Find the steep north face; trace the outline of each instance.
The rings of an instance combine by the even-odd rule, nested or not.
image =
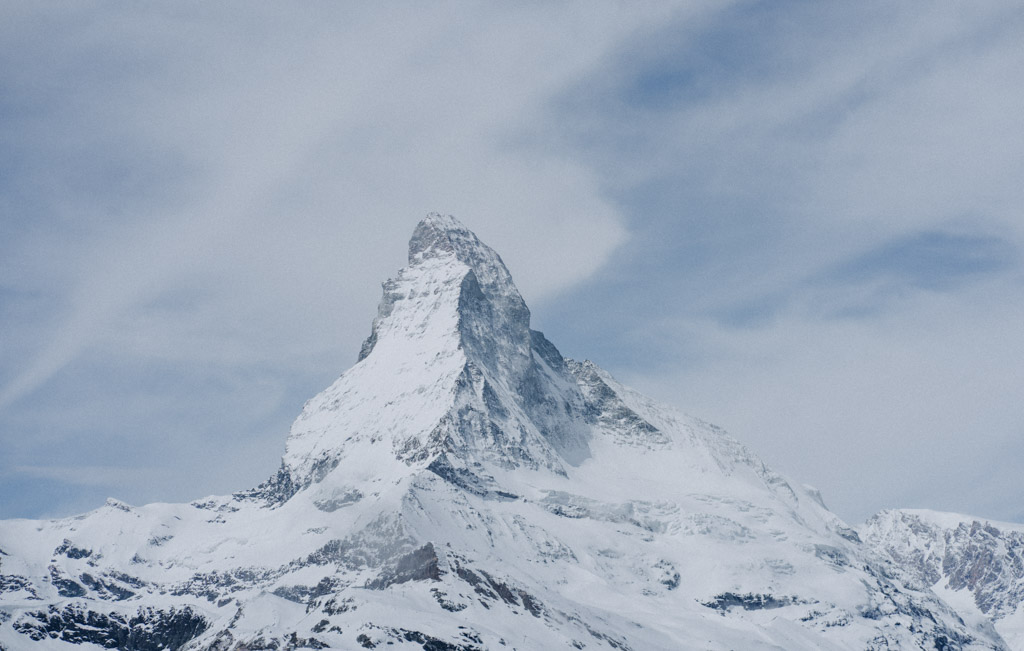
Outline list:
[[[430,214],[413,231],[407,266],[385,284],[380,309],[356,364],[306,405],[292,427],[280,471],[258,488],[183,504],[132,506],[113,500],[93,512],[64,520],[0,522],[0,648],[91,649],[95,648],[228,650],[321,648],[496,649],[1006,649],[1006,643],[987,618],[964,618],[934,593],[920,571],[902,569],[825,508],[816,490],[791,484],[721,430],[630,391],[593,363],[565,359],[542,334],[530,329],[530,313],[499,256],[454,218]]]

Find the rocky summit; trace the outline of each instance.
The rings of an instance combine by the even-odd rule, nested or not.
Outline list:
[[[0,649],[246,650],[267,649],[421,649],[432,651],[575,649],[1007,649],[1021,642],[1021,535],[986,523],[890,512],[855,531],[828,510],[815,490],[787,481],[722,430],[657,403],[626,387],[591,362],[566,359],[540,332],[530,329],[530,313],[500,257],[454,218],[430,214],[413,231],[408,265],[384,284],[383,299],[356,364],[305,405],[290,431],[280,470],[257,488],[183,504],[129,505],[112,500],[91,513],[57,521],[0,521]]]

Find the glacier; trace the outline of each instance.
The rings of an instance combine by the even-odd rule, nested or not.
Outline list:
[[[855,530],[827,509],[818,492],[782,477],[726,432],[630,390],[592,362],[566,359],[544,335],[530,328],[530,312],[500,257],[454,217],[432,214],[415,226],[407,266],[385,283],[377,315],[355,365],[305,405],[290,431],[279,471],[258,487],[183,504],[128,505],[115,499],[84,515],[59,520],[0,521],[0,649],[178,649],[232,651],[263,649],[412,649],[462,651],[489,649],[1021,649],[1021,540],[958,521],[888,511]],[[980,545],[979,530],[989,551],[947,568],[944,559]]]

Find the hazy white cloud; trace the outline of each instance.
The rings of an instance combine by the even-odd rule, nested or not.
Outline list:
[[[375,311],[382,281],[404,263],[405,243],[415,222],[427,211],[453,212],[503,255],[538,320],[562,349],[590,356],[646,390],[723,425],[797,480],[817,483],[842,516],[858,519],[879,506],[934,506],[1014,518],[1012,457],[1020,460],[1020,319],[1024,136],[1018,111],[1024,100],[1024,14],[1014,6],[795,5],[695,3],[571,3],[509,7],[469,4],[320,5],[303,12],[269,3],[135,8],[101,3],[6,6],[0,19],[0,201],[6,234],[0,245],[0,430],[10,467],[55,469],[14,473],[4,491],[43,495],[59,479],[129,500],[185,499],[253,484],[274,468],[288,423],[305,400],[351,363]],[[20,514],[78,509],[82,501],[54,493],[50,502],[27,501]],[[149,477],[96,470],[134,466],[172,469]]]
[[[65,24],[64,14],[20,17],[38,31],[37,59],[13,86],[29,94],[27,77],[66,88],[45,93],[42,101],[59,100],[75,108],[52,109],[51,120],[70,119],[69,127],[41,119],[23,140],[45,139],[48,129],[80,139],[75,148],[102,161],[122,145],[156,152],[153,159],[174,161],[186,171],[175,196],[135,200],[132,215],[113,219],[86,205],[87,254],[81,241],[66,241],[57,253],[79,259],[60,291],[67,307],[49,341],[0,392],[0,404],[5,406],[37,389],[86,347],[119,338],[122,320],[145,304],[175,291],[193,301],[226,301],[231,308],[219,316],[206,304],[202,323],[212,324],[217,336],[262,337],[230,315],[238,315],[284,339],[300,336],[299,348],[334,346],[324,335],[337,326],[344,305],[357,304],[360,334],[380,280],[400,265],[402,243],[416,220],[430,209],[458,213],[485,232],[492,229],[512,260],[529,249],[520,277],[526,291],[536,296],[564,289],[593,271],[625,236],[615,209],[603,200],[587,169],[554,152],[528,151],[514,144],[518,133],[531,128],[552,90],[584,69],[625,29],[623,18],[640,24],[646,18],[621,11],[582,12],[580,6],[514,12],[468,6],[426,13],[407,6],[385,11],[348,5],[310,15],[274,7],[134,10],[100,5],[79,13],[85,24],[63,37],[59,51],[51,51],[47,31]],[[117,204],[120,187],[80,190],[92,203]],[[166,310],[156,335],[189,314]],[[22,276],[55,263],[50,259],[22,262]],[[554,255],[573,232],[583,233],[568,255]],[[342,323],[347,345],[352,346],[354,323]],[[54,174],[74,175],[78,159]],[[577,39],[563,39],[566,24],[573,26]],[[84,85],[76,78],[80,68],[94,84]],[[29,173],[20,182],[37,183]],[[74,205],[59,208],[74,215]]]
[[[689,348],[702,349],[707,357],[655,375],[639,372],[627,378],[648,391],[732,430],[773,464],[801,480],[824,487],[828,504],[849,517],[862,518],[879,508],[903,506],[968,511],[986,510],[987,517],[1010,518],[1020,514],[1012,491],[982,503],[974,494],[985,480],[1007,485],[1016,471],[997,480],[993,475],[1011,472],[1003,462],[1006,449],[1021,439],[1019,393],[1023,378],[1024,347],[1013,331],[1024,315],[1020,302],[1002,302],[1003,288],[987,287],[968,297],[938,293],[919,294],[874,319],[825,320],[794,310],[762,327],[728,330],[713,322],[663,323],[667,341],[674,334]]]
[[[633,224],[634,239],[587,290],[588,305],[611,300],[594,315],[613,329],[612,345],[590,353],[644,389],[730,429],[774,464],[800,480],[817,483],[842,516],[858,519],[883,506],[914,506],[981,511],[990,517],[1020,517],[1014,495],[976,486],[1013,486],[1017,472],[1001,461],[1024,420],[1019,393],[1024,356],[1017,333],[1024,290],[1021,272],[1022,229],[1024,134],[1017,115],[1024,100],[1024,13],[1014,6],[912,8],[906,6],[744,7],[694,29],[687,23],[670,26],[636,50],[624,48],[608,83],[581,87],[567,105],[586,112],[593,128],[574,134],[571,142],[598,161],[604,187],[612,187]]]
[[[98,455],[111,453],[107,440],[134,441],[122,463],[177,463],[202,490],[230,490],[224,478],[251,482],[272,470],[290,418],[308,395],[350,364],[375,312],[380,282],[404,264],[405,242],[417,220],[430,211],[450,212],[465,220],[504,255],[530,301],[564,292],[593,273],[628,236],[618,208],[606,199],[589,166],[533,135],[561,127],[547,106],[563,87],[592,72],[622,39],[670,15],[699,12],[700,6],[594,7],[584,2],[509,8],[454,2],[425,11],[417,5],[321,5],[306,12],[271,4],[148,7],[88,3],[3,8],[0,124],[10,172],[0,184],[10,235],[2,245],[0,288],[12,299],[0,316],[11,335],[1,353],[0,402],[5,444],[19,453],[6,463],[37,468],[57,444],[72,450],[93,444]],[[247,459],[233,445],[244,430],[258,443]],[[133,475],[122,476],[128,494],[152,496]],[[249,474],[242,480],[223,470],[226,454]],[[177,437],[177,445],[142,444],[160,432]]]

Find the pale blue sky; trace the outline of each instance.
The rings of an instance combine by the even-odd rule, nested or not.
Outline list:
[[[93,508],[109,495],[132,503],[185,500],[252,486],[276,470],[289,425],[303,403],[351,364],[375,312],[380,282],[401,266],[411,228],[429,210],[455,214],[504,256],[541,328],[566,355],[591,358],[637,388],[727,428],[788,477],[817,485],[838,514],[854,523],[885,506],[931,507],[1024,522],[1019,469],[1024,462],[1024,275],[1022,271],[1024,184],[1024,12],[1011,3],[978,6],[799,2],[587,3],[506,7],[448,3],[427,14],[413,2],[370,7],[313,4],[303,13],[269,3],[155,6],[97,2],[0,7],[0,518],[63,515]]]

